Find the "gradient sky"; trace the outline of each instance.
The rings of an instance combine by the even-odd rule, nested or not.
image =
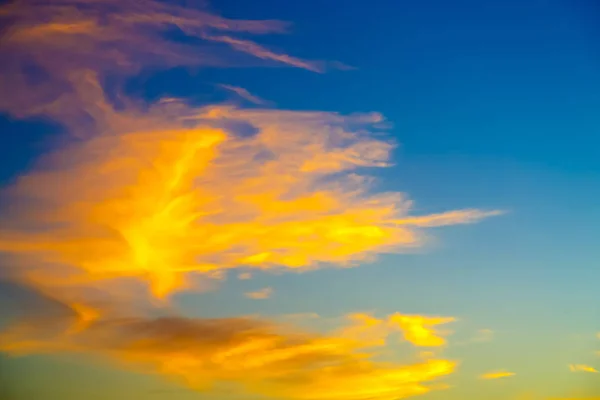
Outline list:
[[[368,172],[377,177],[376,191],[404,192],[414,203],[412,215],[429,215],[457,209],[503,210],[507,213],[469,224],[426,229],[432,242],[406,254],[383,254],[354,268],[323,268],[304,272],[272,271],[252,272],[250,279],[238,279],[236,270],[206,291],[176,294],[173,301],[186,316],[202,318],[257,315],[276,320],[292,318],[317,332],[339,322],[344,315],[361,312],[382,318],[397,312],[408,315],[445,316],[458,319],[442,328],[452,330],[443,349],[444,358],[461,362],[456,372],[440,380],[451,387],[420,395],[424,399],[503,399],[600,398],[600,375],[569,365],[600,368],[599,268],[600,206],[599,110],[600,106],[600,7],[587,0],[497,0],[336,2],[328,1],[221,0],[210,3],[212,12],[231,19],[291,21],[290,34],[259,36],[260,45],[303,59],[336,61],[352,68],[334,64],[323,73],[276,64],[245,68],[198,67],[148,68],[127,77],[124,93],[149,104],[165,97],[184,98],[198,107],[238,96],[218,84],[232,85],[269,102],[264,106],[274,109],[381,113],[391,125],[386,134],[399,145],[392,152],[393,166]],[[159,399],[226,398],[262,398],[252,393],[198,392],[156,374],[139,373],[84,355],[65,354],[0,358],[2,373],[8,377],[8,399],[97,400],[121,398]],[[0,124],[0,182],[7,186],[34,164],[33,160],[52,146],[67,129],[46,117],[20,115],[5,104],[10,103],[10,93],[4,91]],[[415,362],[415,350],[403,343],[391,346],[400,363]],[[480,379],[482,374],[501,371],[515,373],[499,379]],[[109,74],[104,82],[108,98],[118,84]],[[30,295],[12,294],[11,308]]]

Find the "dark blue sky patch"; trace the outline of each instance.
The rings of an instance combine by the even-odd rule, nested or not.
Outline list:
[[[61,126],[49,120],[40,118],[24,120],[16,120],[5,114],[0,114],[0,151],[2,155],[0,158],[0,185],[3,186],[13,180],[21,173],[31,167],[35,160],[39,155],[52,149],[58,138],[64,130]]]

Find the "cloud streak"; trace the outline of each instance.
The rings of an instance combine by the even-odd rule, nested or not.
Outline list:
[[[223,18],[205,9],[195,9],[161,1],[145,0],[124,3],[116,0],[18,0],[2,7],[0,17],[7,27],[0,42],[4,61],[1,66],[0,91],[13,94],[9,97],[1,96],[0,107],[20,116],[40,114],[50,115],[74,129],[92,116],[97,124],[117,118],[101,96],[90,96],[89,89],[84,83],[91,78],[101,81],[109,74],[121,76],[134,74],[147,67],[197,66],[226,67],[253,66],[260,60],[316,71],[320,69],[315,63],[271,51],[249,40],[236,39],[232,34],[245,34],[256,35],[287,32],[288,24],[272,20],[252,21]]]
[[[267,299],[271,297],[273,293],[273,289],[269,287],[255,291],[251,292],[248,292],[245,294],[247,298],[254,299]]]
[[[252,94],[246,89],[239,87],[225,84],[221,84],[220,87],[236,94],[241,98],[253,104],[258,105],[266,105],[267,103],[266,101]]]
[[[504,378],[515,376],[516,374],[512,372],[504,371],[495,371],[486,373],[480,375],[480,379],[489,380],[499,379]]]
[[[599,371],[595,368],[591,366],[580,364],[570,364],[569,366],[569,370],[573,372],[582,372],[595,373],[599,373],[600,371]]]

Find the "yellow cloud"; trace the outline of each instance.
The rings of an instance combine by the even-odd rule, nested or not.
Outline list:
[[[450,323],[455,321],[455,318],[449,317],[429,317],[417,315],[411,315],[395,314],[390,317],[390,322],[397,325],[404,332],[404,338],[415,346],[426,347],[434,347],[443,346],[446,344],[446,340],[437,332],[433,328],[433,326]]]
[[[433,381],[455,371],[455,361],[429,358],[414,365],[380,362],[368,349],[383,346],[389,332],[401,330],[406,340],[417,346],[444,346],[445,338],[432,327],[454,321],[450,318],[395,314],[382,320],[362,314],[353,315],[354,324],[328,336],[303,332],[252,319],[195,319],[179,317],[149,318],[172,294],[197,289],[235,269],[278,271],[354,265],[372,260],[379,254],[405,251],[426,244],[423,228],[474,222],[500,212],[469,209],[419,216],[410,214],[412,203],[400,193],[374,193],[365,169],[389,166],[393,144],[370,132],[377,131],[384,117],[376,113],[344,115],[333,113],[240,108],[224,104],[195,107],[167,98],[148,106],[117,92],[121,105],[115,108],[101,85],[108,73],[124,79],[146,66],[200,65],[205,66],[235,65],[240,52],[258,59],[316,71],[323,70],[323,64],[276,53],[248,39],[246,35],[283,32],[286,24],[276,21],[232,21],[202,10],[193,10],[158,1],[77,0],[62,2],[18,0],[2,8],[2,15],[14,22],[4,34],[0,72],[0,92],[12,94],[0,98],[0,108],[17,116],[42,114],[57,120],[70,131],[59,146],[3,192],[9,206],[0,210],[0,254],[11,256],[11,266],[3,266],[3,274],[70,308],[69,318],[24,320],[0,334],[0,348],[9,353],[74,352],[101,356],[127,368],[161,374],[201,390],[223,382],[235,383],[241,391],[288,399],[327,400],[393,400],[446,387]],[[167,39],[163,31],[175,27],[195,40],[189,45]],[[43,71],[47,81],[34,85],[26,71],[33,65]],[[224,45],[215,53],[208,51],[218,44]]]
[[[190,35],[205,39],[208,31],[228,31],[220,40],[234,32],[257,33],[281,32],[285,24],[275,21],[233,21],[199,10],[191,10],[159,2],[84,1],[58,5],[22,0],[3,8],[3,14],[15,19],[6,43],[12,67],[3,83],[22,86],[8,92],[36,94],[43,90],[30,91],[20,69],[22,58],[35,61],[49,73],[49,84],[62,92],[49,103],[37,98],[11,99],[5,107],[20,114],[46,113],[68,125],[73,135],[86,139],[69,143],[43,160],[6,192],[19,208],[9,211],[0,230],[0,251],[14,255],[19,266],[18,279],[68,303],[83,304],[82,296],[93,289],[98,297],[130,297],[148,287],[153,297],[163,299],[176,291],[198,287],[198,279],[222,279],[222,271],[242,266],[258,269],[303,269],[334,265],[350,266],[373,259],[377,253],[401,251],[423,245],[422,227],[472,222],[497,213],[466,209],[416,217],[409,215],[411,203],[398,193],[369,194],[371,180],[359,173],[358,168],[388,166],[392,144],[365,133],[383,120],[379,114],[338,115],[334,113],[269,110],[247,110],[221,105],[193,108],[172,99],[164,99],[148,109],[122,96],[123,108],[116,110],[103,92],[101,77],[109,71],[133,72],[144,63],[189,64],[206,62],[204,56],[197,60],[193,50],[160,36],[166,25],[172,24]],[[233,48],[301,68],[314,69],[309,63],[286,56],[277,56],[246,41],[226,40]],[[93,121],[92,135],[79,117],[81,113]]]
[[[512,372],[504,371],[492,371],[494,372],[490,372],[480,375],[480,379],[487,379],[485,380],[497,379],[515,376],[516,374]]]
[[[570,364],[569,367],[570,371],[575,372],[582,372],[599,373],[599,371],[593,367],[587,365],[579,364]]]
[[[22,264],[20,278],[47,292],[49,287],[60,287],[61,298],[72,290],[84,288],[114,294],[116,287],[135,281],[146,282],[155,297],[164,298],[174,291],[191,287],[190,277],[243,266],[260,269],[285,268],[310,268],[335,264],[350,266],[370,259],[379,252],[395,252],[423,244],[421,234],[409,226],[395,223],[407,212],[409,203],[396,193],[367,195],[366,180],[352,171],[358,166],[376,165],[388,159],[390,144],[336,128],[340,123],[360,125],[373,120],[372,116],[339,117],[333,114],[215,108],[195,110],[198,125],[192,128],[170,126],[170,121],[161,121],[160,107],[148,117],[134,116],[141,131],[116,132],[73,144],[47,157],[38,169],[21,178],[7,193],[21,206],[12,211],[0,231],[0,250],[17,256]],[[212,127],[225,119],[242,121],[257,128],[253,137],[237,137],[236,133]],[[327,143],[338,140],[345,146],[333,147]],[[328,179],[332,173],[341,177],[332,182]],[[464,212],[465,221],[472,219],[471,212]],[[312,164],[309,171],[301,172],[307,163]],[[130,289],[123,288],[123,294],[130,296]],[[277,132],[286,132],[285,140]]]
[[[273,293],[273,289],[269,287],[256,291],[252,292],[248,292],[244,295],[249,298],[254,299],[265,299],[270,298]]]
[[[429,359],[418,363],[405,365],[375,361],[363,348],[372,344],[337,336],[322,336],[276,326],[269,322],[243,318],[213,319],[166,318],[152,319],[130,318],[93,320],[86,329],[74,331],[69,328],[73,322],[73,317],[62,321],[35,321],[15,326],[0,337],[0,350],[15,354],[35,352],[70,352],[100,355],[126,368],[158,373],[199,390],[208,390],[215,384],[226,382],[233,383],[238,390],[280,398],[331,400],[358,399],[393,400],[444,388],[437,380],[452,373],[457,365],[454,361],[441,359]]]

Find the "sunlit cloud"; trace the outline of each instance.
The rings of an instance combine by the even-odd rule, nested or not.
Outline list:
[[[319,335],[257,319],[193,319],[180,316],[169,301],[178,293],[215,287],[231,272],[242,271],[237,278],[249,279],[254,271],[300,271],[332,267],[354,267],[375,260],[379,254],[407,252],[427,245],[426,228],[477,222],[502,212],[470,209],[415,216],[408,196],[397,192],[376,192],[372,169],[390,167],[394,144],[386,139],[379,113],[340,114],[331,112],[246,108],[220,103],[197,107],[169,97],[148,105],[119,91],[114,97],[107,94],[104,83],[108,75],[123,80],[147,67],[166,68],[175,66],[222,67],[278,64],[322,73],[325,64],[278,53],[248,39],[250,35],[286,32],[287,24],[277,21],[227,20],[205,9],[191,9],[158,1],[74,0],[20,0],[3,7],[0,16],[12,23],[2,37],[1,93],[0,108],[18,117],[44,115],[62,124],[68,132],[54,151],[43,156],[34,167],[1,192],[7,200],[0,212],[0,253],[12,260],[0,269],[1,276],[31,288],[69,310],[67,318],[25,318],[1,334],[0,348],[9,353],[72,352],[100,356],[126,368],[163,375],[204,391],[216,384],[229,383],[246,392],[288,399],[393,400],[447,387],[436,380],[454,372],[457,362],[431,356],[409,365],[377,361],[392,332],[416,346],[444,347],[446,332],[436,331],[435,326],[452,322],[455,318],[397,314],[380,319],[363,313],[349,316],[351,323],[329,335]],[[238,87],[224,86],[249,101],[266,108],[259,98]],[[256,294],[268,298],[270,290]],[[187,41],[172,38],[186,35]]]
[[[581,364],[570,364],[569,367],[570,371],[575,372],[580,372],[599,373],[599,371],[595,368],[587,365]]]
[[[498,379],[510,377],[517,375],[513,372],[503,371],[494,371],[492,372],[485,373],[481,375],[480,374],[480,379],[490,380],[494,379]]]
[[[417,347],[440,347],[446,345],[446,340],[444,336],[452,332],[447,332],[438,331],[434,326],[450,323],[457,320],[451,317],[434,317],[419,315],[407,315],[398,313],[392,314],[384,318],[378,318],[370,314],[358,313],[347,315],[347,318],[352,323],[341,331],[342,337],[359,338],[363,341],[379,345],[387,342],[388,338],[391,334],[399,332],[406,341]],[[422,357],[428,354],[434,354],[431,352],[421,352]]]
[[[450,323],[457,320],[451,317],[431,317],[416,315],[393,314],[390,318],[391,323],[396,324],[403,331],[405,340],[416,346],[423,347],[437,347],[446,345],[446,340],[441,334],[435,330],[434,326]]]
[[[274,292],[272,288],[268,287],[256,291],[250,292],[245,293],[245,296],[251,299],[267,299],[271,297],[273,293]]]
[[[252,278],[252,274],[248,272],[243,272],[239,274],[237,276],[239,280],[250,280]]]
[[[377,113],[343,116],[334,113],[239,109],[225,104],[195,108],[168,98],[147,109],[125,100],[126,109],[115,109],[104,93],[100,78],[104,72],[127,67],[137,68],[151,56],[177,64],[191,63],[196,53],[160,36],[166,25],[173,25],[189,35],[203,36],[207,29],[254,33],[281,32],[284,25],[273,21],[231,21],[210,14],[155,2],[118,3],[113,1],[64,0],[55,2],[19,1],[5,8],[3,14],[16,19],[7,35],[8,53],[15,52],[15,69],[22,58],[32,59],[49,73],[48,84],[68,83],[61,96],[40,108],[37,99],[24,99],[27,109],[47,113],[70,125],[76,136],[88,138],[68,145],[48,156],[7,191],[15,205],[0,233],[0,250],[19,256],[18,278],[45,291],[61,292],[61,297],[74,295],[71,290],[114,294],[117,290],[129,296],[132,280],[148,284],[154,297],[164,298],[175,291],[193,287],[193,276],[222,277],[220,271],[241,266],[260,269],[284,268],[303,269],[331,265],[351,266],[372,259],[377,253],[402,251],[424,245],[425,236],[416,228],[473,222],[499,213],[495,211],[461,210],[417,217],[408,215],[412,203],[399,193],[370,193],[371,180],[360,172],[363,167],[387,167],[393,145],[369,134],[368,129],[384,119]],[[92,118],[104,133],[90,136],[70,112],[78,109]],[[5,81],[22,85],[20,92],[28,93],[29,83],[11,77]],[[56,105],[61,97],[72,103]]]
[[[14,354],[36,352],[67,352],[93,354],[109,359],[125,368],[157,373],[199,390],[209,390],[217,383],[228,383],[235,389],[279,398],[302,399],[374,399],[389,400],[406,397],[444,388],[437,380],[455,371],[456,363],[450,360],[432,359],[406,365],[375,361],[367,349],[373,344],[336,336],[324,336],[287,330],[270,322],[243,318],[221,319],[194,319],[171,317],[152,319],[128,318],[94,320],[83,330],[74,331],[69,327],[78,320],[72,318],[61,321],[43,321],[15,326],[0,337],[0,349]]]
[[[12,209],[0,231],[0,250],[18,256],[22,265],[17,274],[28,283],[40,288],[61,287],[61,295],[77,289],[115,292],[115,287],[133,281],[148,284],[154,297],[165,298],[174,291],[190,288],[195,277],[206,278],[219,271],[240,267],[247,269],[307,269],[332,265],[353,266],[372,259],[377,253],[409,250],[425,244],[425,236],[412,226],[416,222],[402,223],[412,204],[399,193],[369,194],[369,180],[358,174],[357,167],[376,166],[387,161],[391,145],[348,129],[380,118],[366,115],[343,117],[334,114],[269,110],[244,110],[231,107],[215,107],[192,110],[197,115],[185,121],[196,123],[193,127],[160,118],[162,107],[144,117],[137,116],[127,127],[140,129],[100,136],[72,144],[46,157],[37,169],[22,177],[5,193],[19,206]],[[232,120],[254,127],[255,133],[250,138],[222,126]],[[462,211],[465,222],[483,215],[479,212]]]

